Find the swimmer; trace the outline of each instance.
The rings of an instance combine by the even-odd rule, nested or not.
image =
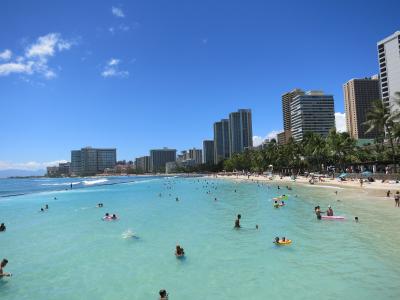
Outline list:
[[[180,201],[179,200],[178,196],[177,198],[176,196],[176,202]]]
[[[111,218],[114,220],[118,219],[117,218],[116,214],[113,214]]]
[[[52,198],[55,200],[57,200],[57,197]]]
[[[1,262],[0,265],[0,278],[3,277],[9,277],[13,275],[11,273],[7,273],[3,271],[3,268],[8,264],[8,260],[4,258]]]
[[[272,205],[276,208],[280,207],[279,206],[279,203],[276,201],[274,201],[274,205]]]
[[[6,231],[6,227],[4,223],[1,223],[0,226],[0,232],[2,232]]]
[[[45,206],[45,209],[49,209],[49,207],[47,203]]]
[[[279,237],[275,237],[274,243],[277,244],[279,244]]]
[[[42,208],[39,210],[42,212],[44,212],[44,209]]]
[[[160,299],[161,300],[168,300],[168,294],[165,289],[163,289],[159,291]]]
[[[355,218],[355,222],[358,222],[359,220],[357,216]]]
[[[333,216],[334,215],[333,210],[329,204],[328,208],[327,213],[326,211],[327,216]]]
[[[215,196],[214,201],[217,201],[217,198]]]
[[[126,230],[128,231],[123,232],[121,236],[123,236],[121,237],[125,239],[132,238],[137,238],[137,237],[134,232],[130,229]]]
[[[179,244],[178,246],[177,244],[175,253],[176,257],[180,258],[178,257],[183,257],[185,255],[184,250],[182,247],[181,248]]]
[[[238,213],[237,218],[235,221],[235,226],[233,227],[237,229],[241,228],[240,223],[241,215],[239,214]]]
[[[255,227],[258,231],[259,228],[259,225],[257,223]]]
[[[315,213],[317,217],[318,220],[321,220],[322,219],[321,214],[320,206],[316,206],[315,209]]]

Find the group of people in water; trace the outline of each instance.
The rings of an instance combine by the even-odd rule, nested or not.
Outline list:
[[[41,206],[40,212],[44,212],[44,211],[49,209],[49,207],[47,203],[44,208],[42,207]]]
[[[322,212],[320,207],[319,205],[314,208],[315,209],[315,213],[316,215],[318,220],[321,220],[322,218],[321,214],[326,213],[327,216],[334,216],[334,213],[332,208],[331,205],[328,205],[328,208],[326,212]]]
[[[119,217],[115,214],[110,215],[107,211],[103,217],[103,220],[117,220],[118,218]]]

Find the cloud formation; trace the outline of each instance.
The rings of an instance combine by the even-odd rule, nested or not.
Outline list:
[[[0,60],[2,60],[7,61],[11,59],[12,54],[11,50],[7,49],[6,49],[2,52],[0,52]]]
[[[120,70],[119,67],[121,60],[115,58],[111,58],[106,64],[103,71],[101,72],[101,76],[102,76],[106,78],[111,77],[119,77],[124,78],[129,76],[129,72],[128,71]]]
[[[56,53],[61,51],[68,50],[72,47],[73,43],[62,38],[59,33],[50,33],[46,35],[39,37],[36,41],[25,49],[25,53],[21,56],[17,56],[13,61],[10,61],[12,54],[11,50],[7,49],[0,53],[0,59],[8,61],[6,63],[0,64],[0,76],[6,76],[14,73],[17,74],[24,74],[26,75],[39,74],[48,79],[53,78],[57,76],[54,70],[49,67],[48,62],[51,57],[55,56]]]
[[[56,160],[58,161],[44,162],[38,162],[34,161],[19,163],[15,163],[3,161],[0,161],[0,170],[8,170],[12,169],[25,170],[32,170],[30,171],[44,169],[49,166],[56,166],[60,163],[64,163],[68,161],[64,160]]]
[[[277,134],[282,131],[275,130],[273,130],[270,132],[265,136],[264,137],[260,136],[253,136],[253,146],[256,146],[254,147],[261,145],[265,139],[269,139],[269,140],[278,138],[277,137]]]
[[[121,8],[116,7],[112,7],[112,10],[111,11],[113,15],[119,18],[124,18],[125,16],[125,15]]]
[[[345,113],[337,112],[335,114],[335,124],[337,132],[345,132],[347,131],[346,124],[346,120]]]

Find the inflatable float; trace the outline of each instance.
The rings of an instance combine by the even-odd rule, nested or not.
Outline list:
[[[286,195],[281,195],[283,196],[274,197],[273,200],[288,200],[288,196]]]
[[[283,241],[281,240],[278,242],[273,242],[277,245],[289,245],[293,242],[291,240],[287,240]]]
[[[105,216],[101,219],[104,221],[115,221],[119,219],[117,215],[116,218],[111,217],[113,216]]]
[[[343,220],[346,218],[342,216],[321,216],[321,219],[334,220]]]

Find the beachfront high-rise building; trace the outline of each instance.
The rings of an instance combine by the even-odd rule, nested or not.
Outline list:
[[[302,95],[297,95],[293,100],[291,104],[291,133],[295,141],[301,141],[307,132],[313,132],[326,137],[331,129],[335,127],[334,104],[334,99],[332,95],[326,95],[321,91],[310,91]]]
[[[280,136],[280,142],[283,144],[287,143],[289,139],[291,136],[291,104],[294,98],[298,95],[304,95],[304,91],[300,89],[295,89],[282,95],[282,104],[283,122],[284,132],[283,130],[283,135]]]
[[[285,131],[281,131],[283,132],[279,132],[277,135],[277,144],[280,145],[284,145],[286,142],[286,136]]]
[[[98,148],[86,147],[79,150],[71,150],[71,173],[75,175],[85,176],[89,176],[104,172],[104,170],[114,168],[116,164],[116,148]]]
[[[378,133],[376,130],[366,133],[368,128],[363,124],[367,119],[367,113],[371,110],[373,101],[380,99],[380,85],[378,76],[373,76],[375,77],[360,79],[351,79],[343,85],[343,89],[345,105],[347,131],[352,138],[357,139],[372,139],[376,137]]]
[[[222,119],[221,121],[217,122],[214,123],[214,163],[217,164],[222,160],[226,159],[230,157],[229,148],[229,120],[227,119]]]
[[[139,173],[149,173],[150,171],[150,156],[143,156],[135,159],[135,164],[136,172]]]
[[[236,153],[242,153],[246,149],[251,149],[253,145],[252,138],[252,114],[250,109],[240,109],[236,112],[229,113],[229,150],[230,156]]]
[[[81,171],[81,151],[79,150],[72,150],[71,153],[71,162],[70,171],[72,175],[79,175]]]
[[[176,160],[176,149],[162,148],[164,149],[154,149],[150,150],[150,168],[151,172],[156,173],[165,173],[166,168],[165,170],[166,164],[168,162],[175,162]]]
[[[378,42],[377,45],[380,76],[381,89],[382,101],[390,108],[392,112],[400,108],[400,106],[395,102],[396,97],[395,93],[400,91],[400,31],[396,31],[395,33]]]
[[[193,160],[196,166],[202,164],[202,150],[200,149],[193,148],[188,150],[188,155],[189,159]]]
[[[214,141],[212,140],[204,140],[203,143],[203,161],[202,159],[203,164],[214,164]]]

